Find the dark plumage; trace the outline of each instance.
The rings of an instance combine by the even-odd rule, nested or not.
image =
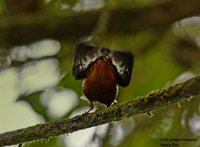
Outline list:
[[[84,79],[83,84],[83,92],[86,97],[90,102],[91,108],[89,111],[93,109],[93,101],[97,101],[108,106],[112,104],[115,99],[117,95],[117,85],[123,86],[124,87],[128,85],[129,85],[131,78],[133,63],[134,58],[132,53],[128,52],[114,51],[110,51],[109,49],[105,48],[100,48],[83,43],[79,43],[76,48],[75,53],[73,67],[72,71],[75,78],[78,79]]]

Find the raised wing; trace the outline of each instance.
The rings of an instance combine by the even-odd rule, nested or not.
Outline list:
[[[83,43],[79,43],[76,47],[75,51],[74,60],[72,71],[73,74],[76,79],[82,79],[87,77],[90,69],[96,60],[100,59],[104,59],[111,63],[116,69],[117,71],[117,84],[124,87],[128,85],[129,85],[131,79],[133,66],[134,62],[134,57],[132,53],[128,52],[114,51],[110,51],[109,49],[105,48],[100,48],[90,45]]]
[[[72,69],[72,73],[76,79],[82,79],[87,77],[88,72],[90,68],[94,62],[95,61],[100,57],[99,52],[97,48],[93,46],[85,44],[86,43],[79,43],[76,47],[75,52],[73,65]]]
[[[111,56],[112,63],[115,67],[117,70],[118,75],[117,78],[117,83],[121,86],[125,87],[129,85],[131,79],[133,66],[134,62],[134,55],[132,53],[128,52],[114,51]]]

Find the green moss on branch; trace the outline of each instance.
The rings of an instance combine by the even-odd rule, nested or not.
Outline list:
[[[75,131],[100,125],[114,121],[118,121],[128,117],[135,116],[133,115],[149,112],[155,109],[157,109],[186,100],[196,96],[200,96],[200,75],[185,81],[185,82],[170,86],[167,88],[150,92],[147,96],[140,97],[128,102],[121,103],[99,111],[85,115],[79,115],[73,118],[65,120],[61,120],[49,122],[43,124],[39,124],[27,128],[14,131],[7,132],[0,134],[0,146],[10,145],[22,143],[39,139],[45,139],[67,133],[71,133]]]

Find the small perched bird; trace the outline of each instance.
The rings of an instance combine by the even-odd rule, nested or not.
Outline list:
[[[97,101],[107,106],[108,107],[113,103],[116,98],[118,91],[118,85],[125,87],[129,85],[131,79],[134,57],[132,53],[128,52],[115,51],[111,51],[106,48],[101,48],[84,43],[80,43],[76,46],[74,59],[72,72],[76,80],[77,79],[84,79],[83,84],[83,92],[86,97],[90,103],[90,108],[88,112],[92,110],[94,106],[93,102]]]

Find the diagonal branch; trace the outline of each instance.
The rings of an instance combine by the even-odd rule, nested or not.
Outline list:
[[[70,133],[83,129],[92,127],[100,125],[114,121],[118,121],[128,117],[135,116],[133,115],[144,113],[170,105],[183,101],[187,99],[191,99],[193,97],[200,95],[200,75],[188,80],[182,83],[170,86],[167,88],[150,92],[148,95],[141,97],[135,99],[127,102],[121,103],[99,111],[93,113],[87,114],[79,115],[70,119],[61,120],[49,122],[43,124],[39,124],[23,129],[7,132],[0,134],[0,146],[10,145],[22,143],[34,140],[41,139],[47,139],[50,137],[57,136],[61,134]]]

